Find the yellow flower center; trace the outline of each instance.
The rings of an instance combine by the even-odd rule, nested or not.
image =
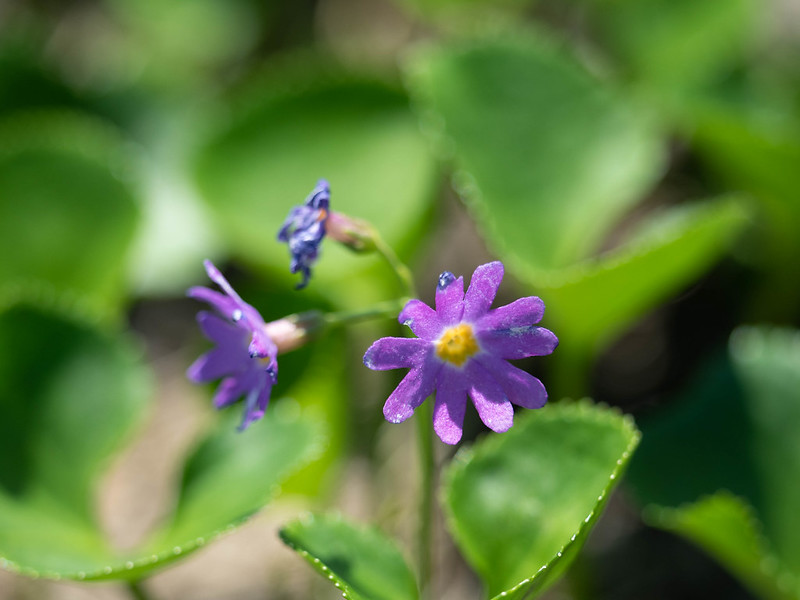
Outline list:
[[[436,346],[436,353],[439,358],[460,367],[467,359],[475,354],[479,351],[479,347],[473,334],[472,327],[468,324],[462,323],[445,330],[439,339],[435,342]]]

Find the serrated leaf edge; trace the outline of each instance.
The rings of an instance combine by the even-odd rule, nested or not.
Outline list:
[[[174,546],[170,549],[126,561],[120,565],[109,565],[94,571],[79,571],[72,573],[61,573],[50,571],[40,571],[22,566],[0,555],[0,568],[35,579],[91,581],[114,580],[138,580],[141,570],[148,574],[150,565],[165,566],[181,557],[190,553],[218,539],[234,532],[258,514],[281,492],[282,484],[275,484],[266,495],[261,508],[217,530],[206,536],[202,536]],[[304,460],[297,463],[294,473],[309,465],[327,449],[328,439],[321,440],[321,436],[317,436],[316,443],[309,448],[308,455]],[[298,414],[294,419],[299,420]]]
[[[586,516],[577,530],[549,562],[543,565],[534,575],[521,581],[509,589],[493,597],[492,600],[503,598],[523,587],[533,583],[542,573],[560,562],[565,551],[573,543],[592,525],[604,506],[605,501],[622,475],[629,459],[641,439],[641,434],[631,416],[623,413],[617,407],[609,407],[603,403],[595,403],[586,398],[576,401],[566,399],[552,405],[536,415],[540,419],[545,418],[551,420],[565,416],[592,415],[596,422],[612,423],[627,431],[630,436],[629,442],[615,466],[605,487],[598,496],[596,505]],[[447,474],[447,483],[461,471],[472,458],[488,452],[505,443],[505,438],[493,435],[476,450],[472,447],[460,450],[454,458],[452,465]],[[450,533],[456,531],[452,514],[446,508],[445,514]],[[448,484],[442,489],[450,489]]]
[[[694,501],[685,502],[676,507],[670,507],[651,503],[642,509],[642,518],[646,524],[673,532],[677,534],[673,525],[678,521],[677,513],[688,510],[700,503],[706,501],[713,501],[717,499],[730,499],[735,500],[735,508],[752,529],[756,537],[756,547],[749,548],[764,558],[757,564],[759,572],[775,581],[780,591],[800,597],[800,578],[786,569],[771,548],[771,544],[764,532],[763,523],[758,517],[752,505],[744,498],[725,489],[721,489],[716,492],[702,495]]]
[[[278,535],[282,541],[305,560],[316,570],[334,584],[340,591],[344,600],[352,600],[352,596],[347,594],[350,593],[348,584],[342,580],[319,559],[311,555],[308,551],[299,548],[287,536],[286,530],[297,523],[303,526],[307,526],[313,523],[319,517],[356,528],[361,532],[376,537],[385,538],[391,542],[394,549],[399,553],[408,568],[408,561],[396,544],[377,527],[373,525],[355,525],[338,513],[323,515],[317,515],[313,513],[309,513],[280,528]]]

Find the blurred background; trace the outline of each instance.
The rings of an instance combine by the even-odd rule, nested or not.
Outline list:
[[[207,404],[211,390],[189,385],[183,371],[208,346],[195,327],[196,303],[184,298],[186,286],[204,283],[202,259],[212,258],[267,320],[313,307],[351,309],[399,296],[402,289],[381,262],[326,243],[309,289],[295,292],[286,249],[274,239],[280,224],[322,176],[331,182],[332,208],[371,221],[413,269],[422,300],[430,302],[439,271],[469,275],[477,265],[499,257],[508,269],[497,303],[536,293],[548,306],[544,322],[562,341],[555,355],[521,365],[544,380],[553,400],[586,396],[633,414],[645,437],[625,480],[568,575],[546,596],[553,599],[800,598],[800,336],[800,61],[800,3],[796,0],[171,0],[0,0],[0,311],[0,369],[3,398],[26,398],[29,408],[7,401],[0,483],[7,494],[14,492],[20,423],[39,423],[36,405],[72,348],[72,333],[38,321],[25,334],[15,330],[20,310],[44,310],[123,343],[148,391],[120,450],[110,441],[93,498],[101,528],[116,548],[133,548],[170,512],[183,458],[217,417]],[[279,542],[276,527],[308,508],[332,508],[364,522],[376,522],[406,545],[413,525],[415,449],[409,429],[385,425],[379,407],[397,379],[364,372],[359,356],[378,335],[403,335],[394,323],[362,324],[281,358],[280,391],[324,422],[329,442],[322,456],[287,484],[284,494],[254,521],[152,579],[155,598],[337,598],[340,594]],[[0,570],[0,599],[128,598],[115,584],[54,583]],[[480,598],[480,585],[439,526],[437,598]],[[476,414],[469,414],[465,442],[484,433]],[[439,446],[442,463],[454,452]]]

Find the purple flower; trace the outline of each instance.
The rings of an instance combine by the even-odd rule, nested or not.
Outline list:
[[[210,304],[219,314],[203,311],[198,313],[197,320],[205,336],[217,344],[215,348],[198,358],[187,371],[188,378],[196,382],[207,382],[223,377],[216,391],[213,402],[217,408],[223,408],[244,397],[244,415],[239,429],[244,430],[253,422],[262,418],[269,402],[271,390],[277,379],[277,360],[278,348],[268,333],[269,327],[255,308],[244,302],[216,267],[208,260],[203,263],[210,279],[222,288],[224,294],[205,287],[194,287],[188,290],[187,295]]]
[[[290,269],[292,273],[302,272],[304,279],[297,285],[297,289],[303,288],[308,284],[311,273],[310,269],[318,257],[319,247],[326,232],[325,226],[329,216],[330,191],[328,182],[324,179],[320,179],[312,192],[306,199],[303,205],[292,208],[277,236],[278,241],[287,242],[291,256]]]
[[[408,326],[418,338],[383,338],[376,341],[364,354],[364,365],[373,370],[409,368],[409,372],[388,398],[383,409],[385,418],[394,424],[407,420],[431,393],[436,392],[433,421],[436,433],[446,444],[455,444],[461,439],[468,394],[485,426],[497,432],[506,432],[513,424],[513,404],[527,408],[540,408],[546,403],[547,393],[539,379],[509,364],[506,360],[551,354],[558,344],[556,336],[549,330],[535,325],[543,317],[544,303],[537,297],[526,297],[495,309],[490,309],[503,276],[504,267],[499,261],[477,267],[465,295],[463,278],[446,271],[440,275],[435,297],[435,311],[419,300],[410,300],[399,314],[399,321]]]

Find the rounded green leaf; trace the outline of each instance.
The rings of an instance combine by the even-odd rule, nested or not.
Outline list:
[[[550,585],[567,566],[581,546],[639,441],[639,434],[631,419],[608,409],[583,402],[553,404],[517,417],[517,422],[508,433],[487,438],[469,450],[460,452],[446,474],[444,481],[444,503],[450,529],[458,546],[485,583],[491,597],[502,593],[504,598],[527,598]]]
[[[762,598],[770,600],[787,600],[800,597],[800,585],[794,590],[786,583],[793,581],[794,577],[782,568],[761,531],[761,525],[752,508],[746,501],[725,491],[721,491],[694,502],[675,508],[660,507],[653,504],[645,510],[645,519],[649,524],[682,535],[704,549],[732,572],[737,574],[747,586]]]
[[[758,3],[751,0],[712,0],[704,3],[691,0],[598,0],[594,19],[606,42],[637,78],[653,88],[663,101],[692,87],[712,81],[745,57],[746,50],[757,29]]]
[[[83,324],[52,311],[16,303],[0,312],[0,443],[0,554],[4,566],[33,575],[79,577],[82,571],[103,569],[112,555],[93,516],[95,484],[104,467],[142,419],[148,396],[149,378],[128,340],[108,337]]]
[[[415,578],[402,555],[393,542],[376,529],[360,527],[334,516],[311,515],[304,519],[293,522],[282,528],[280,532],[281,539],[311,564],[314,569],[334,583],[342,592],[343,597],[349,600],[415,600],[419,597]]]
[[[184,545],[201,537],[212,536],[233,524],[237,524],[253,515],[276,494],[283,479],[318,455],[324,445],[324,439],[318,426],[300,417],[300,409],[290,400],[284,400],[271,407],[264,418],[245,432],[239,432],[236,427],[241,418],[237,410],[229,411],[217,424],[213,433],[202,442],[185,464],[174,521],[167,536],[169,542],[158,541],[163,545]]]
[[[748,212],[740,198],[728,198],[679,207],[657,215],[626,244],[594,260],[587,261],[552,276],[536,289],[548,304],[548,318],[553,320],[563,347],[593,348],[608,339],[672,293],[678,292],[717,260],[748,221]]]
[[[456,166],[455,187],[468,203],[479,226],[496,252],[518,274],[537,278],[547,271],[562,268],[590,255],[617,220],[654,184],[661,171],[662,144],[650,122],[639,111],[614,93],[607,85],[588,74],[577,61],[536,35],[515,33],[500,39],[464,42],[420,52],[410,64],[409,83],[423,109],[423,126],[432,133],[441,157],[452,159]]]
[[[403,93],[381,82],[348,74],[320,72],[309,64],[296,65],[300,75],[285,72],[268,79],[265,85],[254,86],[237,107],[228,108],[234,116],[224,120],[196,157],[195,174],[202,195],[208,203],[231,246],[250,261],[288,274],[289,255],[286,245],[276,242],[277,232],[292,207],[301,204],[321,177],[331,182],[331,209],[371,222],[391,245],[410,240],[413,232],[419,228],[432,200],[436,169]],[[327,240],[315,270],[315,278],[349,278],[368,261]]]
[[[113,132],[91,119],[76,114],[43,112],[11,116],[0,122],[0,253],[4,257],[0,264],[0,280],[7,282],[48,284],[56,291],[85,296],[100,308],[114,307],[121,299],[128,251],[135,232],[139,211],[131,178],[131,154]]]
[[[645,503],[678,510],[676,518],[668,527],[703,545],[746,584],[768,597],[775,594],[763,592],[763,576],[773,576],[772,589],[800,597],[800,545],[798,539],[800,491],[795,482],[800,478],[800,441],[795,427],[800,420],[800,332],[794,330],[747,327],[736,330],[731,338],[728,356],[719,357],[707,366],[678,402],[673,403],[665,412],[645,423],[645,442],[631,468],[631,481],[640,499]],[[755,572],[741,560],[732,560],[740,551],[740,540],[748,534],[741,519],[731,520],[729,535],[711,532],[693,515],[710,510],[704,498],[721,489],[727,490],[742,497],[751,505],[765,537],[762,549],[753,550],[774,556],[775,568]]]

